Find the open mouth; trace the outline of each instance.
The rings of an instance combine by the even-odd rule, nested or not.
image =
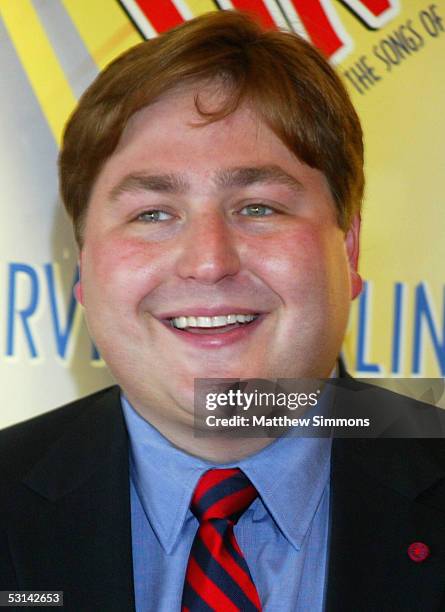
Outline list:
[[[170,318],[169,321],[171,326],[176,329],[194,334],[202,334],[206,335],[211,334],[225,333],[230,331],[239,327],[246,327],[255,321],[259,316],[259,314],[234,314],[211,316],[181,316]]]

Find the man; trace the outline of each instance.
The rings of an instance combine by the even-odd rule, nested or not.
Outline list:
[[[200,17],[158,38],[138,45],[113,62],[91,85],[68,123],[60,158],[61,190],[79,242],[81,277],[75,293],[84,307],[90,332],[119,385],[2,432],[0,440],[2,465],[0,584],[2,590],[64,590],[64,607],[75,611],[174,610],[439,610],[443,602],[444,545],[444,463],[440,453],[415,441],[333,440],[329,438],[271,438],[195,435],[194,379],[323,379],[335,375],[351,299],[360,294],[361,280],[357,271],[360,203],[363,189],[363,154],[360,124],[341,81],[316,50],[295,35],[264,31],[245,15],[223,12]],[[243,503],[220,517],[207,514],[241,495]],[[199,505],[217,490],[218,499],[208,506]]]

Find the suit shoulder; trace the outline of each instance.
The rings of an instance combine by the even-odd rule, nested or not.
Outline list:
[[[67,431],[72,423],[101,401],[105,400],[116,401],[120,391],[117,386],[112,386],[27,420],[0,430],[0,470],[8,472],[21,472],[21,467],[25,467],[39,458],[51,444]]]

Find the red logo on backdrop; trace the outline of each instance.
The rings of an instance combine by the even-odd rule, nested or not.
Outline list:
[[[266,27],[287,29],[298,33],[318,47],[332,62],[337,63],[343,60],[353,49],[353,41],[344,27],[335,6],[341,4],[345,7],[368,28],[379,29],[395,17],[400,11],[399,0],[215,0],[215,6],[221,10],[238,9],[255,13]],[[196,16],[189,7],[186,0],[120,0],[121,4],[144,38],[151,38]]]

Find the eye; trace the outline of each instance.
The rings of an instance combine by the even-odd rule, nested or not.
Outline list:
[[[266,205],[262,204],[258,204],[250,204],[246,206],[241,210],[240,214],[244,216],[257,217],[261,217],[268,216],[274,213],[275,211],[274,209]]]
[[[154,209],[152,210],[148,210],[141,213],[136,217],[136,221],[141,221],[145,223],[153,223],[165,221],[169,220],[172,216],[171,214],[161,210]]]

